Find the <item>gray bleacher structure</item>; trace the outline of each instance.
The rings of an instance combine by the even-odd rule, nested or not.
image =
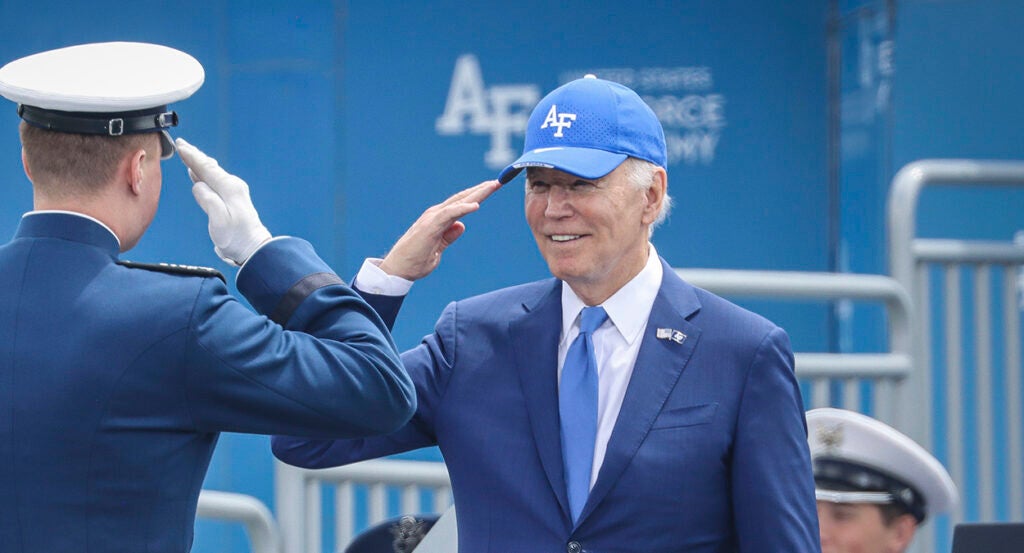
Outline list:
[[[859,410],[863,381],[867,381],[875,416],[897,427],[934,452],[949,469],[963,496],[959,510],[920,531],[910,551],[948,551],[952,524],[965,520],[969,503],[977,521],[1024,520],[1024,452],[1022,448],[1021,355],[1021,268],[1024,264],[1024,244],[917,238],[916,229],[918,198],[925,187],[936,184],[966,186],[1024,186],[1024,162],[953,160],[923,160],[906,165],[894,178],[887,207],[890,275],[702,269],[677,269],[678,274],[691,283],[729,298],[758,298],[784,302],[809,300],[871,302],[884,305],[888,329],[887,350],[881,353],[842,353],[796,352],[796,371],[809,394],[804,400],[810,407],[833,406]],[[324,523],[331,524],[335,538],[332,551],[341,552],[356,534],[354,486],[367,486],[367,526],[398,514],[421,511],[425,501],[435,513],[445,511],[451,500],[449,479],[443,463],[392,460],[375,460],[332,469],[304,470],[277,463],[275,471],[276,519],[242,499],[232,508],[224,497],[204,490],[198,516],[244,523],[255,553],[321,553]],[[324,521],[322,487],[334,487],[334,521]],[[967,374],[972,378],[974,398],[966,402],[960,384]],[[964,297],[963,271],[972,271],[973,294]],[[398,489],[401,497],[397,506],[388,501],[388,489]],[[971,342],[972,359],[964,359],[965,341]],[[945,391],[941,401],[933,401],[939,383]],[[939,421],[946,430],[941,436],[933,431]],[[838,397],[831,392],[836,382],[842,383]],[[973,328],[963,329],[965,318],[973,322]],[[933,317],[941,317],[942,324],[933,324]]]

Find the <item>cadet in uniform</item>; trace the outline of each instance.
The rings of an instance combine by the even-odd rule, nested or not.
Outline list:
[[[808,435],[815,479],[822,553],[900,553],[908,548],[916,530],[928,516],[947,512],[956,506],[958,499],[957,489],[945,468],[936,459],[913,440],[880,421],[855,412],[823,407],[807,412]]]
[[[105,43],[58,49],[14,61],[0,69],[0,94],[18,103],[24,167],[33,188],[34,210],[23,216],[14,238],[0,250],[0,552],[13,553],[77,551],[83,553],[186,553],[191,547],[197,499],[219,431],[357,437],[389,432],[405,424],[415,409],[415,393],[383,322],[317,255],[309,242],[290,237],[272,238],[252,205],[246,183],[224,172],[213,159],[181,140],[178,148],[195,181],[193,193],[209,218],[209,230],[219,256],[240,268],[236,285],[261,315],[254,313],[230,295],[221,276],[211,269],[125,263],[118,255],[136,245],[154,217],[161,190],[161,162],[176,151],[166,131],[178,118],[165,105],[189,97],[203,83],[204,71],[195,59],[177,50],[151,44]]]

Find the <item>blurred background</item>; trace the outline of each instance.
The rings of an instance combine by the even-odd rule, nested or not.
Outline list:
[[[354,275],[365,256],[382,256],[422,210],[464,187],[493,177],[519,154],[528,112],[543,94],[587,72],[631,86],[651,104],[664,125],[669,149],[669,186],[677,206],[652,239],[660,254],[676,267],[888,274],[886,200],[897,170],[923,158],[1024,159],[1024,47],[1019,37],[1024,5],[1016,0],[730,0],[618,1],[420,2],[181,0],[174,2],[0,0],[0,63],[44,50],[86,42],[125,40],[161,43],[189,52],[206,67],[206,83],[192,98],[174,106],[182,121],[175,131],[247,181],[264,222],[273,233],[305,237],[344,278]],[[992,383],[974,375],[975,332],[964,330],[963,365],[955,375],[931,363],[915,365],[931,382],[913,430],[907,414],[894,422],[928,445],[948,465],[954,447],[963,504],[957,520],[1020,520],[1020,439],[1007,420],[1020,419],[1019,327],[1010,325],[993,349]],[[417,344],[449,301],[549,275],[523,220],[521,177],[466,219],[467,234],[446,253],[440,269],[412,289],[394,334],[402,350]],[[884,309],[845,301],[737,300],[785,326],[799,352],[885,352],[891,343]],[[915,228],[918,235],[1012,242],[1024,226],[1024,187],[936,187],[922,194]],[[193,203],[185,170],[176,158],[165,163],[163,203],[149,233],[124,259],[214,266],[233,276],[213,252],[202,211]],[[274,466],[267,437],[225,434],[219,444],[205,487],[253,495],[274,509]],[[15,106],[0,108],[0,235],[13,235],[20,214],[31,209],[31,188],[21,169]],[[881,409],[869,382],[806,389],[808,405],[840,405],[873,414]],[[248,552],[246,536],[237,525],[199,519],[194,552]],[[1019,274],[1013,266],[981,277],[969,271],[953,287],[991,277],[993,289],[1015,288]],[[947,551],[951,521],[943,517],[931,525],[936,551]],[[964,396],[955,436],[945,408],[949,394]],[[969,296],[964,293],[964,328],[980,325]],[[435,449],[407,454],[406,458],[440,460]],[[979,440],[993,453],[979,458]]]

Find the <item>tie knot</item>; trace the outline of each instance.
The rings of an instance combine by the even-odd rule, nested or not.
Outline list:
[[[587,307],[583,308],[580,318],[580,333],[592,334],[607,318],[607,314],[603,307],[599,306]]]

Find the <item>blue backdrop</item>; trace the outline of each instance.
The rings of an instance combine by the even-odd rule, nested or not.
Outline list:
[[[660,253],[676,266],[795,270],[884,272],[884,197],[894,168],[916,158],[932,156],[1020,157],[1021,74],[1014,26],[1024,9],[1011,1],[903,2],[893,17],[885,2],[841,2],[833,17],[873,7],[882,18],[846,17],[837,28],[848,46],[840,74],[844,163],[832,165],[841,178],[829,180],[829,153],[841,145],[829,135],[828,3],[819,1],[682,0],[635,3],[572,0],[556,3],[533,0],[485,4],[452,0],[423,3],[399,2],[182,0],[169,7],[166,3],[44,0],[30,2],[0,1],[0,62],[55,47],[90,41],[131,40],[163,43],[191,53],[207,68],[207,82],[194,97],[175,106],[183,121],[174,134],[185,137],[249,182],[257,208],[271,232],[306,237],[343,276],[354,275],[364,257],[382,255],[422,210],[464,187],[491,178],[522,149],[522,125],[534,102],[559,84],[589,72],[629,84],[652,104],[666,128],[670,150],[670,189],[677,207],[653,240]],[[447,301],[548,275],[522,217],[522,179],[512,182],[466,221],[468,232],[445,256],[441,268],[414,288],[394,333],[399,346],[410,347],[429,331]],[[139,246],[124,258],[223,267],[207,238],[205,216],[192,200],[185,171],[175,159],[164,164],[165,192],[157,219]],[[272,505],[272,464],[266,437],[224,435],[207,479],[207,487],[253,494]],[[778,306],[754,303],[754,307],[788,328],[798,349],[825,351],[838,327],[871,347],[878,330],[870,317],[833,323],[826,305]],[[0,111],[0,234],[12,234],[21,213],[31,208],[31,188],[21,172],[14,105]],[[244,551],[244,542],[238,530],[202,522],[195,551]],[[998,212],[983,223],[967,216],[969,226],[1006,239],[1021,204],[970,207]],[[887,101],[854,118],[849,104],[862,88],[876,96],[884,84]],[[890,62],[864,81],[853,52]]]

